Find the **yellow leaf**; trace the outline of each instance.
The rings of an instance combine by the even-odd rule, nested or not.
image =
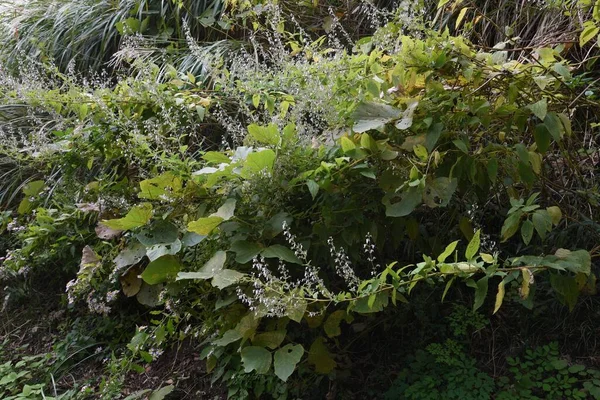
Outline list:
[[[495,303],[495,307],[493,312],[494,314],[498,311],[502,304],[505,294],[505,282],[503,279],[498,286],[498,290]]]

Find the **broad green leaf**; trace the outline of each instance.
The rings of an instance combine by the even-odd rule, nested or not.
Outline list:
[[[143,282],[139,291],[136,295],[136,299],[140,304],[145,305],[149,307],[155,307],[160,304],[160,294],[164,287],[162,284],[152,285]]]
[[[497,159],[494,158],[489,160],[487,164],[487,168],[488,176],[491,182],[494,183],[496,182],[498,174],[498,163]]]
[[[441,254],[437,257],[437,261],[441,263],[445,262],[446,258],[452,255],[459,241],[458,240],[449,244]]]
[[[208,235],[217,227],[223,222],[223,218],[216,216],[211,216],[209,217],[201,218],[195,221],[189,223],[187,227],[188,231],[196,233],[200,235]]]
[[[551,141],[551,137],[550,133],[547,128],[544,124],[538,124],[535,129],[534,134],[535,141],[538,149],[541,153],[545,153],[550,146]]]
[[[177,241],[179,232],[177,226],[165,220],[160,220],[151,224],[149,227],[142,230],[135,236],[144,246],[149,247],[159,244],[168,244]]]
[[[488,289],[488,281],[489,277],[485,276],[476,282],[475,297],[473,308],[474,312],[475,311],[480,308],[483,304],[487,295]]]
[[[528,245],[533,237],[534,227],[533,223],[528,219],[523,222],[523,223],[521,227],[521,234],[523,241],[525,245]]]
[[[389,301],[389,294],[386,292],[379,292],[372,298],[363,297],[356,301],[353,311],[365,314],[369,313],[373,313],[380,312],[388,305]]]
[[[224,154],[220,152],[213,151],[207,152],[201,157],[209,163],[214,164],[220,164],[224,163],[227,164],[231,162],[230,158]]]
[[[369,130],[378,129],[395,119],[399,118],[402,114],[402,110],[382,103],[369,102],[365,103],[361,103],[357,108],[353,116],[355,123],[352,129],[354,132],[361,133],[365,132]]]
[[[341,136],[340,142],[343,152],[346,153],[348,152],[356,149],[356,146],[352,140],[345,136],[343,136],[342,138]]]
[[[556,226],[557,225],[559,224],[561,219],[562,219],[562,212],[560,208],[556,206],[552,206],[546,208],[547,211],[551,217],[552,221],[552,224]]]
[[[313,180],[308,180],[306,183],[313,200],[315,199],[318,193],[319,189],[319,185]]]
[[[489,254],[485,253],[480,253],[480,256],[483,261],[487,263],[494,263],[495,260],[493,256]]]
[[[256,346],[265,347],[271,349],[275,349],[279,347],[284,340],[287,333],[285,329],[279,330],[265,332],[255,335],[252,340],[252,344]]]
[[[523,212],[519,210],[509,215],[509,216],[504,222],[501,232],[502,242],[504,242],[510,238],[518,231],[520,224],[521,219]]]
[[[456,190],[458,185],[458,180],[454,178],[443,177],[439,177],[432,180],[428,180],[426,183],[425,189],[423,193],[423,199],[425,203],[428,206],[432,208],[447,206]]]
[[[169,394],[173,391],[175,387],[173,385],[170,385],[163,387],[161,389],[151,392],[153,393],[149,396],[148,400],[162,400]]]
[[[166,255],[159,258],[149,264],[141,275],[142,279],[148,284],[153,285],[175,278],[181,267],[179,260],[174,255]]]
[[[532,113],[541,120],[543,121],[545,119],[547,112],[547,101],[544,97],[543,99],[535,103],[528,106]]]
[[[138,195],[139,198],[153,200],[172,197],[177,197],[180,193],[182,189],[182,180],[169,171],[163,174],[151,179],[144,180],[140,182],[140,192]]]
[[[501,306],[502,305],[505,294],[505,282],[503,279],[498,286],[498,291],[496,296],[495,305],[493,313],[494,314],[498,311]]]
[[[579,43],[580,47],[582,47],[589,42],[589,41],[597,36],[600,29],[592,20],[587,20],[583,25],[583,29],[581,33],[580,32]]]
[[[271,365],[272,359],[271,353],[266,349],[262,347],[254,346],[247,346],[242,349],[241,353],[241,357],[245,372],[248,373],[254,371],[260,374],[266,374],[269,370]]]
[[[146,253],[146,249],[145,246],[136,240],[126,248],[119,253],[113,260],[117,269],[121,269],[127,266],[135,264],[142,260]]]
[[[347,313],[343,310],[337,310],[330,315],[325,322],[323,327],[328,337],[335,337],[341,335],[341,331],[340,324],[342,320],[346,318]]]
[[[309,350],[308,358],[307,360],[309,364],[314,365],[316,373],[327,374],[329,373],[338,365],[332,357],[324,343],[323,337],[318,337],[312,344]]]
[[[418,145],[414,146],[413,150],[415,154],[421,161],[426,162],[428,158],[428,152],[425,146],[421,145]]]
[[[418,100],[412,99],[408,101],[406,110],[403,111],[402,116],[400,120],[396,122],[395,127],[400,130],[404,130],[408,129],[412,126],[414,113],[418,105]]]
[[[468,149],[467,145],[464,141],[460,139],[457,139],[452,142],[457,148],[463,152],[463,153],[468,154]]]
[[[563,266],[564,264],[566,269],[574,273],[581,273],[586,275],[590,275],[591,271],[591,256],[589,252],[585,250],[570,251],[565,249],[558,249],[555,254],[559,259],[563,260]]]
[[[363,133],[361,136],[361,142],[360,140],[361,146],[362,148],[367,149],[373,152],[377,152],[378,151],[378,147],[376,141],[367,133]]]
[[[307,304],[306,300],[302,299],[295,299],[293,303],[287,305],[286,312],[286,316],[295,322],[300,323],[303,317],[306,312]]]
[[[538,234],[543,241],[545,239],[546,235],[552,228],[552,219],[549,213],[545,210],[539,210],[532,214],[532,219],[534,227]]]
[[[552,136],[553,139],[558,142],[560,140],[563,133],[563,126],[561,120],[555,112],[549,112],[544,119],[544,125]],[[536,142],[537,144],[537,137]]]
[[[551,285],[557,294],[560,300],[568,305],[570,311],[573,311],[577,301],[579,294],[579,290],[576,282],[574,277],[569,276],[561,275],[554,273],[550,273],[550,279]]]
[[[217,273],[223,270],[223,267],[226,261],[226,252],[222,251],[218,251],[201,267],[199,271],[193,272],[180,272],[177,277],[177,280],[198,279],[210,279],[214,277]]]
[[[266,258],[277,258],[286,262],[298,264],[302,264],[302,262],[295,254],[292,250],[282,245],[275,244],[261,251],[261,255]]]
[[[182,244],[180,240],[176,239],[173,243],[158,244],[154,245],[146,249],[146,254],[150,261],[153,261],[165,255],[175,255],[182,249]]]
[[[261,319],[256,317],[254,312],[249,312],[240,320],[234,329],[240,333],[244,339],[252,339],[255,335],[255,333],[260,323]]]
[[[269,173],[272,171],[276,155],[273,150],[268,149],[258,152],[254,153],[250,153],[247,157],[245,161],[242,169],[240,173],[243,178],[248,178],[258,173],[264,172]]]
[[[386,206],[386,216],[391,217],[401,217],[409,215],[422,201],[422,189],[419,187],[411,187],[404,193],[401,201],[397,203],[393,204],[389,203],[389,200],[383,204]]]
[[[465,254],[466,259],[469,260],[473,259],[473,258],[478,251],[480,246],[480,240],[481,230],[477,230],[468,245]]]
[[[212,286],[219,288],[221,290],[236,283],[243,278],[246,274],[233,270],[229,269],[225,269],[217,272],[214,276],[212,282],[211,281]]]
[[[224,333],[222,337],[212,342],[214,345],[223,347],[235,342],[243,338],[242,337],[242,336],[237,330],[231,329]]]
[[[230,198],[225,201],[225,203],[217,210],[218,211],[210,216],[211,217],[218,217],[222,218],[223,221],[227,221],[233,217],[236,206],[236,200],[231,198]]]
[[[151,203],[143,203],[138,206],[134,206],[125,217],[119,219],[105,220],[101,222],[101,224],[111,229],[125,231],[140,227],[149,223],[153,213],[153,209]]]
[[[237,254],[235,260],[237,263],[244,264],[249,262],[260,253],[261,247],[256,243],[251,242],[247,241],[235,241],[229,250]]]
[[[304,354],[304,349],[300,344],[295,345],[289,344],[275,352],[274,357],[274,369],[275,375],[285,382],[293,372]]]
[[[279,131],[277,125],[273,124],[269,124],[267,127],[259,126],[255,124],[248,125],[248,131],[251,137],[261,144],[276,145],[279,143],[280,138]]]
[[[25,196],[31,197],[35,197],[39,195],[39,194],[42,190],[44,188],[45,182],[41,180],[37,180],[35,181],[31,181],[29,182],[23,187],[22,191]]]

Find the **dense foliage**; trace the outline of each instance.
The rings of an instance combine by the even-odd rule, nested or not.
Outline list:
[[[600,209],[596,43],[599,5],[588,1],[554,1],[530,3],[515,14],[510,1],[490,10],[490,3],[474,1],[403,2],[168,1],[62,1],[29,3],[21,16],[3,10],[5,46],[0,53],[0,274],[7,322],[0,354],[0,392],[4,398],[203,398],[212,390],[228,398],[538,399],[600,398],[596,279],[600,249]],[[45,345],[28,352],[14,337],[26,305],[50,332]],[[180,350],[197,362],[175,376],[135,385],[132,381],[178,359]],[[204,370],[214,389],[186,385],[184,375]],[[83,366],[94,366],[99,374],[66,378]],[[25,331],[32,344],[37,328]],[[556,25],[571,29],[570,34],[555,31]]]

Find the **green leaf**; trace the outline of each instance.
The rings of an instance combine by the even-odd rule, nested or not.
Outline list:
[[[289,344],[275,352],[274,359],[274,367],[275,375],[285,382],[293,372],[304,354],[304,348],[300,345],[295,345]]]
[[[553,139],[558,142],[561,138],[563,131],[563,126],[561,120],[555,112],[549,112],[544,119],[544,125],[552,136]],[[537,144],[537,138],[536,141]]]
[[[307,360],[309,364],[314,365],[316,373],[327,374],[329,373],[338,365],[332,357],[324,343],[324,337],[318,337],[312,344],[309,350],[309,354]]]
[[[356,149],[356,146],[352,140],[345,136],[343,136],[342,138],[341,136],[340,142],[343,152],[346,153],[355,149]]]
[[[440,254],[437,258],[437,261],[441,263],[445,262],[446,258],[452,255],[459,241],[458,240],[451,243],[445,248],[444,252]]]
[[[203,266],[201,269],[195,272],[180,272],[177,277],[177,280],[198,279],[210,279],[214,277],[217,273],[223,270],[223,267],[226,261],[226,252],[222,251],[217,251]]]
[[[248,125],[248,131],[251,137],[255,139],[259,143],[271,145],[276,145],[279,143],[280,137],[277,125],[273,124],[270,124],[266,127],[259,126],[255,124]]]
[[[244,165],[240,173],[243,178],[248,178],[258,173],[263,172],[269,173],[272,171],[276,155],[273,150],[269,149],[254,153],[250,153],[245,160]]]
[[[208,235],[217,227],[223,222],[223,218],[216,216],[211,216],[209,217],[201,218],[195,221],[189,223],[187,227],[188,231],[196,233],[200,235]]]
[[[140,184],[140,192],[138,195],[139,198],[153,200],[161,199],[163,197],[175,197],[179,195],[182,189],[182,180],[171,172],[167,172],[154,178],[141,181]]]
[[[421,145],[418,145],[414,146],[413,150],[415,154],[421,161],[426,162],[428,158],[428,152],[425,146]]]
[[[302,299],[296,299],[292,304],[288,304],[286,310],[286,316],[290,318],[293,321],[300,323],[305,313],[307,308],[307,304],[306,300]]]
[[[237,330],[231,329],[227,331],[226,331],[221,338],[214,341],[212,343],[218,346],[223,347],[242,339],[243,336]]]
[[[543,241],[546,236],[547,232],[549,232],[552,228],[552,219],[549,213],[545,210],[539,210],[532,214],[532,219],[535,229]]]
[[[557,257],[563,261],[562,264],[564,265],[565,269],[574,273],[581,273],[586,275],[590,275],[591,271],[591,256],[589,252],[585,250],[570,251],[565,249],[558,249],[555,254]]]
[[[335,337],[341,335],[341,331],[340,324],[343,319],[346,318],[347,313],[343,310],[337,310],[330,315],[325,322],[323,327],[328,337]]]
[[[560,208],[556,206],[550,206],[552,207],[547,207],[546,210],[549,214],[550,215],[552,220],[552,224],[556,226],[557,225],[559,224],[561,219],[562,219],[562,212]]]
[[[248,373],[254,371],[260,374],[266,374],[269,370],[271,365],[272,359],[271,353],[266,349],[262,347],[254,346],[247,346],[242,349],[241,353],[241,357],[245,372]]]
[[[538,149],[541,153],[545,153],[550,146],[551,140],[551,136],[549,131],[547,127],[542,124],[538,124],[535,129],[534,134],[535,141]]]
[[[494,314],[498,311],[501,306],[502,305],[505,294],[505,281],[503,280],[499,283],[498,287],[498,291],[496,296],[495,305],[493,313]]]
[[[488,281],[489,277],[485,276],[476,282],[475,297],[473,308],[473,312],[480,308],[483,304],[487,295],[488,289]]]
[[[562,302],[567,304],[570,310],[573,311],[577,301],[579,294],[579,289],[577,285],[576,281],[573,277],[567,276],[551,273],[550,278],[551,285],[554,290],[557,294],[559,298]]]
[[[216,213],[213,214],[209,217],[218,217],[222,218],[223,221],[227,221],[233,217],[236,206],[236,200],[231,198],[226,200],[224,204],[218,209]]]
[[[253,337],[252,341],[252,345],[274,349],[278,348],[284,340],[287,333],[286,329],[280,330],[270,331],[258,334]]]
[[[153,285],[167,281],[167,280],[174,279],[181,268],[181,265],[178,259],[172,255],[166,255],[157,259],[149,264],[141,275],[141,277],[147,284]]]
[[[491,182],[494,183],[496,182],[498,173],[498,162],[495,158],[490,160],[489,160],[487,164],[487,168],[488,176]]]
[[[386,204],[384,200],[384,204],[386,207],[386,216],[391,217],[401,217],[409,215],[422,201],[422,189],[419,187],[410,187],[407,191],[403,193],[402,199],[399,203],[391,204],[388,199]]]
[[[149,223],[153,213],[153,209],[151,203],[143,203],[132,208],[125,217],[119,219],[105,220],[101,222],[101,224],[111,229],[125,231],[140,227]]]
[[[543,98],[543,99],[535,103],[528,106],[532,113],[541,120],[543,121],[545,119],[547,112],[547,102],[546,98]]]
[[[518,231],[521,219],[523,212],[519,210],[509,215],[509,216],[504,222],[501,232],[502,242],[504,242],[510,238]]]
[[[237,254],[235,260],[237,263],[244,264],[249,262],[260,253],[261,247],[256,243],[251,242],[247,241],[235,241],[229,250]]]
[[[225,269],[217,272],[214,276],[212,282],[211,281],[212,286],[219,288],[221,290],[236,283],[243,278],[246,274],[233,270],[229,269]]]
[[[463,153],[468,154],[468,148],[464,141],[460,139],[457,139],[453,141],[453,143],[457,148],[463,152]]]
[[[25,196],[31,197],[35,197],[39,195],[39,194],[42,190],[44,188],[45,182],[41,180],[37,180],[35,181],[31,181],[29,182],[23,187],[22,191]]]
[[[175,387],[173,385],[170,385],[163,387],[161,389],[151,392],[153,393],[149,396],[148,400],[162,400],[169,394],[173,391]]]
[[[481,230],[477,230],[474,235],[467,247],[465,254],[466,259],[469,260],[473,259],[473,258],[478,251],[480,246],[480,240]]]
[[[231,162],[230,158],[221,152],[210,151],[205,153],[205,154],[201,157],[209,163],[214,164],[218,164],[225,163],[227,164]]]
[[[261,251],[261,255],[266,258],[277,258],[286,262],[298,264],[302,264],[302,262],[295,254],[292,250],[282,245],[275,244]]]
[[[523,223],[521,227],[521,233],[523,241],[525,245],[528,245],[533,237],[534,227],[533,223],[528,219],[523,222]]]
[[[313,200],[315,199],[318,193],[319,189],[319,185],[313,180],[308,180],[306,183]]]
[[[378,147],[376,142],[369,134],[365,133],[364,132],[361,136],[361,141],[360,139],[361,147],[368,150],[369,150],[373,152],[377,152],[378,151]]]
[[[361,103],[357,108],[353,116],[355,123],[352,129],[354,132],[361,133],[371,130],[380,128],[395,119],[399,118],[402,114],[402,110],[382,103],[370,102]]]
[[[595,38],[600,30],[596,25],[594,21],[588,19],[583,25],[583,29],[580,34],[579,41],[579,45],[582,47],[592,39]]]
[[[494,263],[495,260],[493,256],[489,254],[485,253],[480,253],[480,256],[484,262],[491,264]]]

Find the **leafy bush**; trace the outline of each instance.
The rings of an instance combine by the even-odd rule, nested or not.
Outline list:
[[[578,299],[594,293],[596,276],[592,260],[598,253],[598,184],[594,170],[597,145],[590,133],[596,126],[595,84],[566,58],[565,45],[531,49],[530,59],[512,60],[505,48],[481,49],[464,38],[428,30],[410,6],[381,12],[386,23],[368,37],[352,38],[331,8],[325,35],[316,40],[277,2],[241,2],[226,14],[250,36],[237,55],[217,53],[196,60],[206,65],[207,80],[136,54],[130,59],[132,75],[90,79],[62,73],[43,63],[35,63],[17,76],[4,75],[2,81],[1,174],[13,178],[0,183],[0,199],[8,212],[1,214],[3,279],[21,280],[28,268],[43,274],[56,270],[67,276],[65,303],[74,311],[107,317],[133,309],[150,311],[130,313],[133,323],[114,332],[115,346],[97,395],[118,398],[128,371],[142,372],[174,341],[194,338],[214,382],[224,381],[232,398],[290,398],[311,389],[317,398],[343,380],[352,363],[353,336],[368,336],[403,312],[415,293],[427,293],[429,303],[462,297],[473,304],[473,311],[457,307],[448,322],[453,339],[417,352],[388,395],[406,398],[486,398],[499,389],[510,397],[533,371],[513,370],[509,380],[494,380],[459,346],[489,324],[476,310],[498,314],[518,303],[530,309],[539,301],[557,300],[574,310]],[[547,377],[543,372],[548,365],[563,366],[555,350],[530,356],[537,383],[517,395],[573,396],[593,391],[595,374],[585,375],[587,386],[576,386],[572,376],[583,371],[566,365]],[[153,23],[168,31],[166,16],[151,15]],[[575,238],[563,234],[574,227],[586,233]],[[545,357],[555,357],[543,366],[535,364]],[[137,19],[131,17],[124,24],[136,26]],[[119,347],[126,335],[130,343]]]

